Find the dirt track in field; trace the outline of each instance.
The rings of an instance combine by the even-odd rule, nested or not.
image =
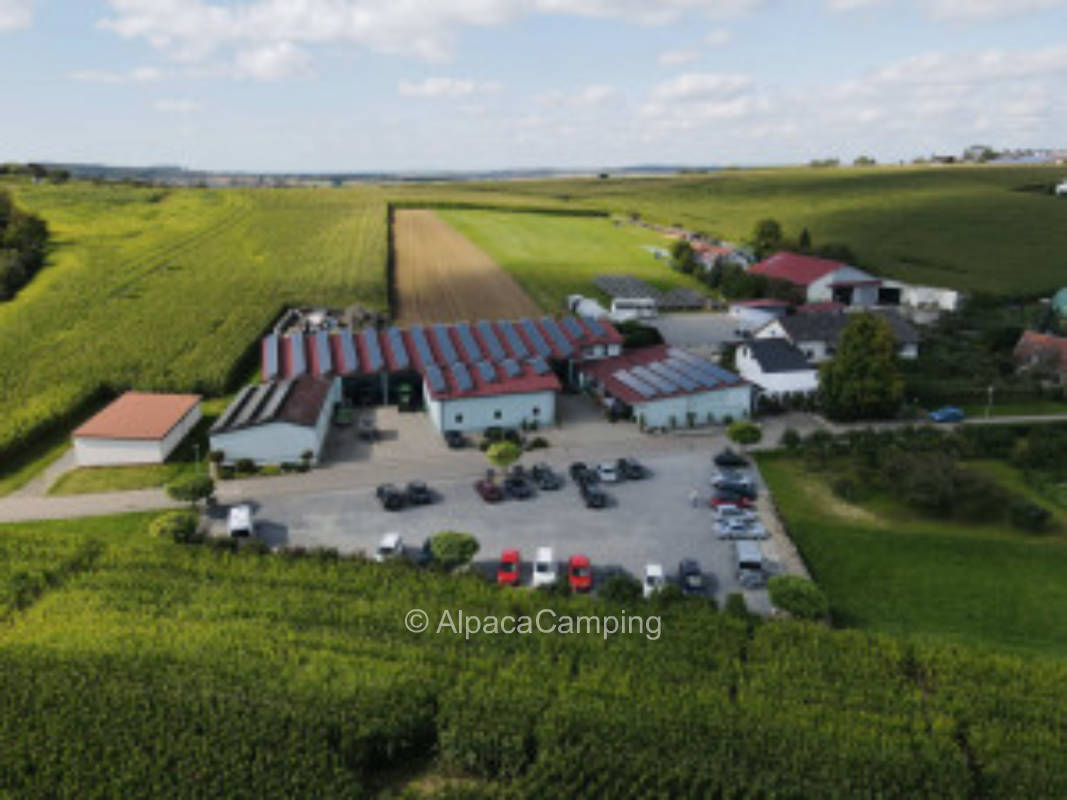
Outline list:
[[[486,318],[514,318],[539,314],[539,309],[513,278],[480,249],[445,222],[432,210],[396,210],[394,224],[397,302],[396,317],[397,324],[448,322]]]

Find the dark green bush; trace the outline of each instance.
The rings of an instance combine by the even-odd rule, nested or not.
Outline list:
[[[445,531],[434,535],[431,539],[431,548],[435,561],[439,563],[446,569],[452,569],[468,562],[479,551],[479,544],[476,538],[469,534],[453,531]]]
[[[829,610],[828,601],[823,591],[812,581],[793,575],[777,575],[768,580],[768,590],[772,604],[798,618],[812,620],[821,620],[827,617]]]
[[[642,597],[642,586],[638,580],[625,573],[617,573],[609,577],[599,586],[597,593],[599,598],[609,603],[632,604]]]

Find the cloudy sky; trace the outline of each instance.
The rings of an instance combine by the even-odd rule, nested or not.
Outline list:
[[[960,149],[976,141],[997,146],[1067,146],[1067,0],[0,0],[0,160],[90,161],[117,164],[178,164],[192,168],[273,171],[448,169],[639,164],[768,164],[871,154],[884,161]]]

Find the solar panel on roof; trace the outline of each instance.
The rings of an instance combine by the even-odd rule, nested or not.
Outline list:
[[[263,352],[264,358],[263,362],[264,370],[264,374],[267,379],[271,379],[277,376],[279,367],[278,350],[278,336],[272,333],[263,339]]]
[[[506,374],[510,378],[516,377],[521,373],[521,369],[518,363],[513,359],[505,359],[501,364]]]
[[[532,320],[523,318],[520,322],[535,350],[542,356],[551,356],[552,350]]]
[[[438,324],[433,327],[433,333],[438,344],[439,350],[444,360],[449,364],[459,361],[459,359],[448,332],[448,327],[442,324]]]
[[[429,385],[432,392],[441,393],[445,391],[446,385],[440,368],[434,364],[430,363],[425,367],[425,377]]]
[[[482,360],[482,353],[475,340],[471,331],[470,326],[466,323],[460,323],[455,326],[456,331],[462,348],[468,361],[474,363]]]
[[[340,335],[341,348],[344,361],[344,372],[349,373],[357,371],[359,367],[358,356],[355,348],[353,334],[344,328]]]
[[[260,385],[255,388],[248,398],[233,422],[235,427],[243,426],[247,424],[257,417],[264,400],[273,388],[274,384],[266,383]]]
[[[483,360],[476,362],[476,366],[482,378],[485,382],[492,383],[496,381],[498,377],[495,368],[488,362]]]
[[[473,388],[473,383],[471,377],[465,364],[461,362],[456,362],[451,365],[451,369],[456,382],[457,386],[461,392],[470,392]]]
[[[522,358],[527,356],[527,349],[518,336],[511,322],[506,320],[502,320],[497,323],[505,338],[515,358]]]
[[[257,387],[249,385],[244,387],[218,420],[213,424],[211,431],[217,431],[227,429],[232,421],[244,407],[244,405],[249,396]]]
[[[389,327],[386,333],[390,350],[393,356],[393,361],[397,370],[403,370],[408,368],[410,364],[410,359],[399,330],[394,327]]]
[[[369,326],[362,331],[361,337],[368,360],[366,369],[371,372],[375,372],[380,371],[384,364],[384,359],[377,330]]]
[[[495,362],[503,361],[507,357],[505,352],[490,324],[488,321],[482,320],[475,324],[481,337],[486,346],[489,350],[489,356]]]
[[[329,345],[329,335],[326,330],[322,330],[315,334],[315,345],[320,374],[332,371],[333,367],[332,362],[332,357]]]
[[[691,391],[697,388],[699,384],[697,381],[684,374],[672,369],[665,362],[654,362],[647,365],[648,369],[660,375],[676,384],[686,391]]]
[[[537,374],[542,375],[547,374],[551,369],[546,360],[542,357],[538,356],[529,361],[530,365]]]
[[[701,386],[705,388],[712,388],[718,385],[719,381],[709,374],[702,371],[693,363],[674,359],[669,359],[665,363],[678,372],[689,377],[697,382]]]
[[[415,347],[420,360],[425,368],[437,363],[429,347],[424,331],[421,326],[415,325],[410,328],[410,335]]]
[[[264,407],[257,416],[257,420],[272,420],[277,414],[281,406],[285,401],[291,391],[293,384],[293,380],[287,380],[278,384],[273,392],[269,397]]]
[[[572,336],[576,340],[580,341],[586,338],[587,334],[583,330],[574,317],[568,317],[563,318],[562,323],[567,330]]]
[[[631,374],[625,370],[619,370],[612,374],[614,378],[635,391],[644,398],[653,398],[656,394],[656,390]]]
[[[592,317],[586,315],[583,320],[595,336],[602,337],[606,335],[606,331],[599,321]]]
[[[659,375],[643,366],[639,366],[630,370],[632,374],[641,380],[651,385],[664,394],[670,394],[678,391],[679,387],[671,381]]]
[[[541,320],[542,325],[549,335],[558,350],[564,355],[568,355],[573,351],[573,346],[567,339],[554,319],[547,317]]]
[[[725,383],[736,383],[738,379],[738,376],[715,364],[707,363],[706,368],[709,373],[720,378],[721,381]]]
[[[298,376],[303,374],[307,371],[306,358],[306,353],[304,343],[304,336],[300,333],[295,333],[289,336],[291,360],[291,365],[290,376]]]

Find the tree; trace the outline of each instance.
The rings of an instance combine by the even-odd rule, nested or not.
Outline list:
[[[903,399],[903,384],[897,358],[897,348],[890,325],[885,319],[870,313],[853,314],[842,333],[840,346],[835,359],[822,365],[820,372],[820,390],[823,403],[829,417],[838,420],[859,420],[891,417],[897,412]]]
[[[805,227],[801,233],[798,242],[798,247],[800,251],[805,253],[810,252],[812,245],[812,239],[809,230]]]
[[[854,159],[853,165],[858,167],[873,166],[877,164],[877,162],[873,157],[866,155],[861,155]]]
[[[740,420],[730,424],[727,429],[727,435],[734,443],[741,445],[749,445],[758,443],[762,437],[762,432],[758,425],[748,421]]]
[[[522,449],[518,444],[510,441],[499,441],[490,446],[486,452],[487,459],[492,466],[502,471],[506,471],[512,464],[519,460],[522,454]]]
[[[430,548],[436,562],[448,571],[469,562],[480,549],[477,539],[469,534],[453,531],[444,531],[432,536],[430,543]]]
[[[776,606],[800,619],[815,620],[825,619],[829,611],[829,605],[826,596],[820,588],[811,581],[794,575],[777,575],[768,580],[768,589],[771,602]]]
[[[202,474],[191,474],[176,479],[165,486],[167,493],[173,500],[188,502],[195,506],[197,502],[213,495],[215,490],[215,484],[210,476]]]
[[[695,252],[690,242],[685,239],[677,239],[671,247],[672,262],[675,269],[685,274],[692,274],[697,271],[698,264]]]
[[[770,218],[766,218],[761,220],[756,224],[753,235],[754,244],[761,255],[765,252],[776,248],[780,245],[783,238],[783,232],[780,223],[774,219]]]

